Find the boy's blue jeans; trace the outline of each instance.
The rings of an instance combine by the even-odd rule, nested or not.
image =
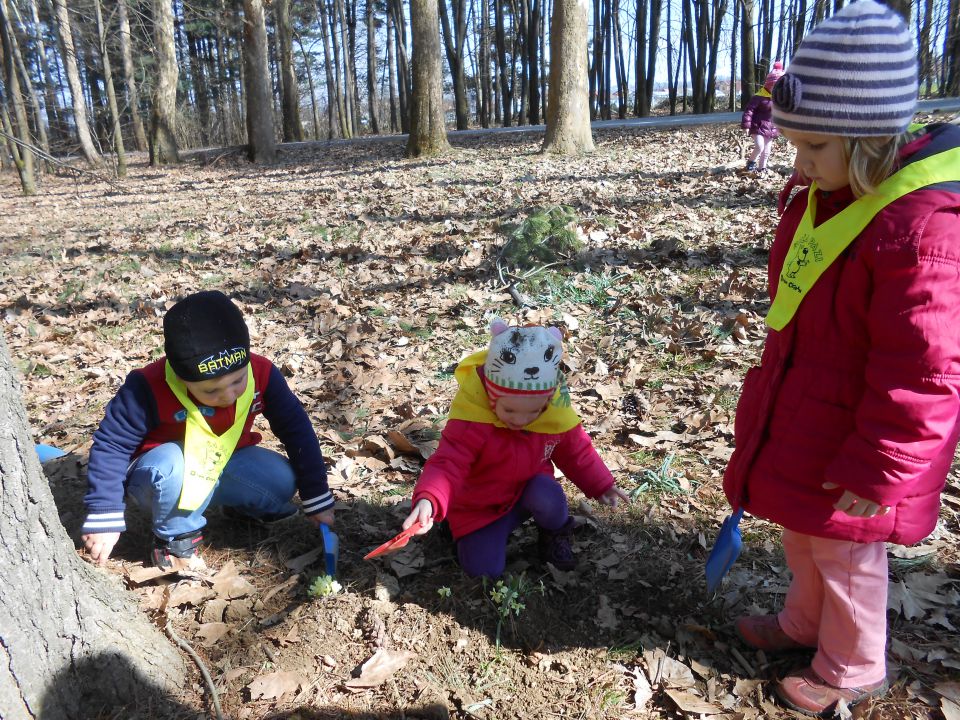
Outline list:
[[[296,489],[294,473],[287,460],[281,454],[256,446],[248,446],[235,451],[224,469],[214,490],[203,504],[194,511],[179,510],[178,506],[183,480],[184,459],[182,447],[179,443],[166,443],[150,450],[136,459],[128,471],[128,483],[127,492],[137,504],[151,512],[154,535],[165,541],[201,529],[206,525],[205,512],[209,507],[228,506],[254,517],[295,512],[297,508],[291,501]]]

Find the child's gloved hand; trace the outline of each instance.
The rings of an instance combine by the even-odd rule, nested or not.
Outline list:
[[[420,535],[424,534],[432,528],[434,511],[431,502],[426,499],[422,499],[417,502],[412,511],[404,521],[401,528],[405,530],[411,526],[415,521],[420,520],[421,527],[414,535]]]
[[[98,565],[104,566],[120,536],[120,533],[115,532],[111,533],[98,533],[82,535],[81,538],[84,544],[85,549],[89,554],[91,560]]]
[[[835,509],[853,517],[872,517],[886,514],[892,509],[888,506],[883,506],[863,498],[845,489],[840,498],[833,506]],[[822,484],[823,489],[831,490],[841,488],[835,483],[827,482]]]
[[[597,499],[603,504],[616,508],[621,500],[625,503],[629,503],[629,496],[626,494],[615,485],[612,486]]]

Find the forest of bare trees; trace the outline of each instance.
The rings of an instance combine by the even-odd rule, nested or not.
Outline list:
[[[398,0],[265,0],[0,0],[2,162],[32,177],[32,166],[56,156],[79,155],[96,166],[106,154],[122,175],[126,149],[149,151],[153,164],[176,162],[182,149],[249,144],[251,159],[270,159],[275,141],[353,137],[361,134],[410,132],[412,115],[428,107],[434,118],[415,117],[414,128],[441,120],[449,128],[540,124],[548,117],[550,64],[566,53],[583,54],[582,40],[562,48],[550,48],[554,24],[566,6],[554,0],[439,0],[438,5]],[[587,101],[590,119],[738,109],[752,94],[775,59],[787,60],[809,27],[840,8],[846,0],[588,0],[586,37]],[[916,32],[923,95],[960,96],[960,0],[891,0]],[[416,68],[438,66],[441,70],[423,75],[444,87],[417,89]],[[431,56],[415,62],[418,50]]]

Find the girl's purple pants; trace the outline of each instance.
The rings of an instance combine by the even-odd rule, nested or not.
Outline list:
[[[518,526],[531,517],[538,526],[546,531],[557,530],[566,524],[569,515],[566,496],[560,484],[553,477],[540,474],[530,479],[519,499],[510,511],[493,522],[460,538],[457,542],[458,559],[463,569],[469,576],[497,578],[503,573],[506,563],[506,549],[509,536]]]

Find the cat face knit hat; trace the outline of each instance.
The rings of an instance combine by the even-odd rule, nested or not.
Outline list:
[[[918,93],[917,54],[905,23],[895,12],[873,0],[858,0],[818,25],[801,43],[786,73],[775,85],[773,91],[773,120],[782,129],[852,137],[896,135],[905,131],[913,118]]]
[[[492,337],[484,365],[484,385],[492,405],[503,395],[552,396],[561,378],[559,366],[562,355],[562,334],[558,328],[537,326],[511,327],[502,319],[495,319],[491,325]]]
[[[180,379],[190,382],[203,381],[221,376],[245,367],[249,361],[249,333],[240,309],[220,291],[205,291],[190,295],[176,303],[164,316],[163,323],[166,356],[173,370]]]
[[[773,88],[776,83],[784,74],[783,63],[780,61],[776,61],[766,77],[763,86],[769,93]]]

